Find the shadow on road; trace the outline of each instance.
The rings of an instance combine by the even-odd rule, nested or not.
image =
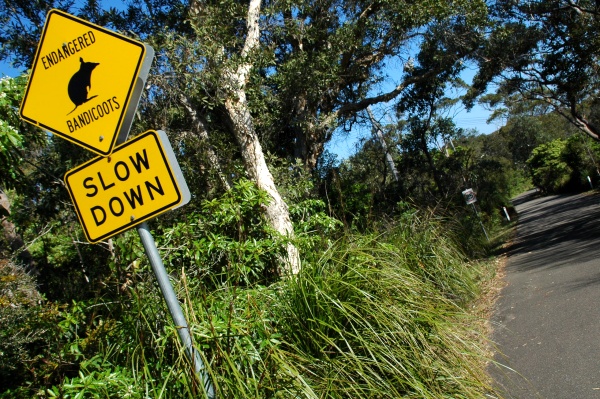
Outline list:
[[[555,399],[600,399],[600,385],[598,378],[598,355],[600,351],[600,323],[597,309],[600,302],[600,208],[600,194],[595,192],[572,195],[540,196],[534,191],[513,200],[518,217],[517,238],[507,250],[508,257],[504,287],[497,302],[491,323],[494,327],[493,340],[497,345],[495,359],[498,363],[491,366],[490,371],[498,388],[506,399],[527,399],[532,398]]]
[[[519,257],[519,270],[528,270],[546,267],[558,267],[575,259],[580,262],[597,258],[596,250],[599,244],[600,230],[600,195],[593,193],[584,195],[539,197],[536,192],[531,192],[526,195],[520,196],[513,201],[519,215],[518,238],[507,250],[507,254],[512,258]]]
[[[512,200],[512,203],[515,207],[522,204],[533,200],[540,197],[540,193],[536,190],[532,190],[530,191],[520,195]]]

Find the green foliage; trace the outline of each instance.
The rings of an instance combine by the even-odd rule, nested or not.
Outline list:
[[[96,1],[20,4],[0,13],[9,27],[24,26],[0,33],[0,59],[12,59],[29,66],[47,7],[70,9],[86,19],[142,38],[158,52],[133,133],[160,126],[168,132],[196,201],[151,222],[157,243],[221,398],[482,397],[487,391],[477,348],[469,343],[469,318],[463,308],[475,295],[479,268],[468,264],[461,251],[476,252],[477,220],[463,211],[460,194],[463,176],[470,176],[485,196],[481,201],[489,212],[502,200],[507,182],[495,159],[476,162],[471,151],[460,149],[447,156],[434,145],[463,133],[436,111],[446,87],[455,84],[465,61],[476,48],[488,15],[485,1],[426,2],[312,1],[264,3],[260,14],[261,44],[244,59],[240,55],[246,36],[247,3],[232,1],[186,3],[178,0],[133,1],[123,10],[103,10]],[[135,230],[95,246],[85,244],[62,182],[65,171],[91,157],[85,151],[56,138],[46,148],[31,147],[23,125],[1,115],[15,130],[2,130],[0,157],[10,154],[1,186],[21,172],[28,182],[17,189],[11,217],[39,274],[35,279],[47,301],[18,308],[6,341],[11,359],[24,359],[24,367],[5,371],[2,397],[120,397],[201,398],[203,389],[190,371]],[[270,159],[271,169],[294,223],[295,237],[279,237],[265,222],[264,211],[271,198],[246,179],[238,148],[232,145],[232,126],[223,107],[232,89],[224,71],[235,71],[242,61],[251,63],[245,93],[252,124],[264,148],[281,158]],[[313,173],[318,158],[337,127],[351,128],[367,105],[400,98],[409,105],[403,110],[414,119],[386,127],[391,153],[403,173],[400,182],[392,181],[376,140],[368,141],[360,154],[338,167]],[[300,250],[304,268],[299,275],[280,280],[281,258],[290,242]],[[407,202],[442,209],[458,219],[449,237],[437,219],[423,218]],[[388,63],[406,66],[394,84],[405,89],[382,93]],[[15,116],[24,81],[20,81],[5,109]],[[29,328],[40,333],[21,340],[19,333]],[[406,51],[419,53],[412,65],[405,59]]]
[[[417,397],[428,398],[451,397],[458,394],[464,397],[478,397],[486,391],[485,384],[473,373],[474,348],[463,347],[460,354],[454,334],[461,335],[460,310],[431,284],[408,268],[406,262],[413,254],[421,263],[415,267],[435,267],[413,252],[406,256],[406,247],[395,247],[394,243],[378,237],[364,237],[339,246],[326,253],[319,264],[305,267],[300,275],[289,286],[283,306],[287,315],[281,328],[284,345],[297,354],[298,363],[315,397],[348,398],[354,397],[379,398]]]
[[[498,92],[504,99],[531,100],[537,109],[551,108],[583,132],[598,141],[599,127],[594,120],[588,119],[589,105],[597,98],[600,87],[596,59],[598,55],[599,10],[597,2],[587,0],[566,4],[558,0],[541,1],[530,1],[516,2],[497,1],[491,9],[492,29],[476,56],[480,67],[474,79],[472,98],[483,93],[494,79],[501,76]]]
[[[264,221],[264,207],[269,199],[265,192],[261,191],[251,182],[242,178],[227,192],[219,198],[203,201],[199,211],[186,214],[186,222],[180,222],[171,227],[166,227],[157,242],[159,246],[169,249],[165,251],[164,262],[176,270],[187,268],[189,274],[201,280],[206,277],[206,284],[213,285],[217,280],[235,282],[246,285],[258,282],[267,283],[277,279],[280,271],[277,269],[289,238],[280,236],[271,230]],[[302,196],[290,189],[287,193],[288,198],[299,198],[291,201],[290,214],[295,224],[296,236],[294,243],[310,257],[326,249],[341,223],[324,213],[325,206],[321,200],[307,198],[300,200]],[[297,185],[296,190],[305,191]]]
[[[531,170],[533,183],[544,191],[552,193],[556,192],[566,184],[572,171],[569,167],[563,160],[561,155],[566,145],[566,140],[559,139],[547,144],[536,147],[532,152],[532,156],[528,159],[528,164]]]
[[[94,398],[119,398],[142,399],[147,397],[142,387],[138,385],[132,370],[126,367],[114,366],[107,362],[98,355],[81,363],[79,372],[77,377],[70,378],[66,378],[64,382],[60,387],[54,386],[46,391],[47,398],[81,399]]]
[[[23,152],[26,146],[32,148],[40,142],[40,134],[30,126],[26,126],[19,118],[19,108],[23,97],[25,85],[27,81],[26,74],[16,78],[4,77],[0,79],[0,189],[15,188],[24,178],[24,174],[20,167],[24,157]]]
[[[211,370],[220,394],[224,397],[376,397],[390,398],[405,397],[480,397],[487,389],[482,376],[476,372],[477,349],[460,343],[460,336],[467,333],[465,315],[459,305],[475,295],[477,270],[469,267],[448,241],[441,241],[434,223],[407,216],[404,225],[390,228],[389,234],[368,236],[350,236],[334,245],[314,263],[305,263],[301,274],[270,287],[244,291],[227,289],[208,294],[209,298],[218,295],[218,299],[203,300],[203,309],[193,312],[199,318],[195,337],[205,343],[207,359],[211,359]]]
[[[574,136],[567,140],[559,139],[539,146],[534,149],[531,156],[527,161],[532,177],[533,183],[543,191],[547,193],[555,193],[570,190],[580,190],[587,185],[587,176],[595,175],[595,166],[590,161],[586,152],[585,144],[580,136]]]
[[[79,345],[80,332],[83,328],[83,318],[84,314],[82,304],[75,303],[70,307],[65,306],[61,307],[44,299],[37,290],[32,278],[21,268],[3,259],[0,259],[0,383],[0,398],[29,398],[44,385],[57,383],[76,370],[76,363],[82,356]]]
[[[481,269],[467,264],[463,256],[442,236],[436,222],[428,219],[420,220],[414,212],[406,213],[402,225],[390,226],[389,232],[381,235],[348,236],[334,244],[313,262],[305,262],[301,274],[267,286],[247,284],[241,287],[233,278],[210,286],[198,283],[193,275],[183,271],[174,282],[184,304],[197,347],[201,350],[218,395],[222,398],[274,398],[278,397],[381,398],[415,397],[426,398],[456,397],[477,398],[488,392],[485,376],[478,364],[481,354],[476,345],[467,344],[466,336],[473,333],[468,316],[461,306],[475,296]],[[151,397],[195,397],[199,389],[185,372],[187,367],[180,351],[172,347],[172,342],[178,342],[174,330],[165,327],[164,312],[150,305],[149,287],[138,284],[128,313],[139,313],[137,327],[133,330],[133,319],[116,323],[109,335],[99,339],[112,341],[116,346],[99,345],[100,354],[81,363],[79,374],[52,388],[49,393],[93,398],[144,392]],[[128,345],[115,339],[133,333],[136,338]],[[103,386],[100,382],[110,377],[112,382]],[[153,338],[142,341],[142,334]]]
[[[282,280],[265,279],[259,275],[273,259],[277,246],[285,243],[265,230],[257,217],[265,197],[251,183],[242,180],[225,196],[205,203],[189,222],[169,228],[158,226],[161,232],[157,237],[174,285],[189,320],[195,343],[201,352],[220,398],[257,398],[300,397],[313,398],[482,397],[489,390],[480,360],[482,352],[468,337],[473,337],[472,319],[464,309],[477,294],[483,268],[469,263],[447,235],[442,223],[404,205],[399,222],[387,225],[382,233],[343,235],[335,242],[329,240],[340,224],[324,215],[322,202],[306,200],[292,211],[299,232],[323,232],[324,237],[300,238],[305,253],[302,273]],[[202,388],[191,374],[176,333],[134,232],[129,232],[114,240],[113,278],[103,280],[107,290],[94,300],[78,301],[54,311],[54,327],[44,336],[50,353],[43,352],[47,366],[37,369],[36,378],[0,395],[0,397],[33,397],[97,398],[114,397],[188,398],[202,397]],[[17,321],[14,328],[22,328],[22,321]]]
[[[249,284],[259,281],[267,282],[279,276],[277,268],[279,257],[283,252],[285,239],[272,231],[264,221],[264,207],[269,199],[266,193],[259,190],[252,182],[243,179],[235,183],[231,189],[219,198],[204,201],[199,211],[186,215],[186,220],[166,229],[158,240],[158,245],[171,249],[165,253],[165,263],[177,270],[190,267],[195,278],[210,274],[212,281],[234,281],[241,284]]]
[[[25,372],[25,364],[31,361],[35,354],[30,353],[28,346],[40,339],[41,331],[33,328],[39,309],[38,303],[41,298],[35,287],[33,279],[25,273],[25,271],[6,260],[1,259],[0,265],[0,385],[7,387],[13,386],[13,379],[20,374]]]

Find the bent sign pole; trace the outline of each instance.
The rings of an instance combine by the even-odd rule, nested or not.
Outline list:
[[[204,391],[208,399],[216,399],[214,387],[199,352],[194,347],[188,324],[163,263],[154,239],[149,229],[146,219],[136,227],[141,241],[166,303],[168,309],[170,313],[187,356],[192,365],[194,372],[201,380]],[[185,198],[174,207],[180,207],[189,201],[190,194],[170,144],[166,135],[163,131],[158,131],[158,136],[164,140],[159,140],[162,144],[162,149],[167,160],[170,160],[170,166],[175,178],[183,188]]]
[[[174,323],[186,354],[192,365],[194,372],[200,378],[205,393],[209,399],[216,398],[213,385],[200,354],[194,347],[188,324],[161,258],[158,249],[145,219],[142,223],[137,226],[137,230],[153,271],[157,279],[158,284]],[[190,193],[167,137],[163,131],[157,131],[158,142],[162,143],[161,147],[163,157],[167,158],[174,179],[181,188],[183,199],[174,207],[180,207],[189,201]],[[142,142],[146,136],[155,132],[150,131],[136,139]],[[143,149],[143,153],[152,148],[146,144],[142,144],[147,147]],[[129,154],[130,160],[134,159]],[[117,154],[118,148],[113,155]],[[117,169],[115,165],[115,173]]]
[[[171,283],[153,238],[149,230],[147,223],[143,222],[137,228],[140,238],[150,262],[152,268],[155,274],[160,288],[177,329],[178,334],[185,349],[186,354],[190,360],[196,374],[200,377],[205,393],[209,399],[215,398],[214,388],[210,377],[207,373],[203,362],[198,351],[194,348],[191,336],[187,322]]]
[[[207,372],[199,352],[194,347],[188,324],[170,280],[159,253],[146,221],[144,221],[136,227],[141,241],[166,303],[187,356],[191,363],[195,374],[200,378],[205,393],[209,399],[215,399],[216,397],[213,384]],[[158,131],[159,136],[166,140],[166,143],[163,142],[163,149],[167,158],[173,161],[171,166],[174,170],[175,178],[185,185],[184,191],[187,198],[185,202],[189,201],[190,194],[172,149],[164,132]],[[176,207],[184,205],[184,203],[180,203]]]
[[[106,239],[135,226],[172,318],[183,346],[196,374],[201,381],[208,399],[215,399],[214,387],[199,353],[194,347],[188,324],[147,224],[148,220],[160,213],[185,205],[190,199],[190,193],[167,136],[163,131],[149,131],[125,143],[117,146],[110,157],[97,157],[67,172],[65,182],[87,239],[92,243]]]

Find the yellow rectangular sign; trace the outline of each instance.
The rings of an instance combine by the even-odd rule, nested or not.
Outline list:
[[[109,157],[98,157],[67,172],[65,176],[65,181],[87,239],[92,243],[106,239],[170,209],[186,204],[190,197],[188,189],[165,132],[149,131],[116,148]]]
[[[152,48],[142,43],[91,23],[59,10],[51,10],[48,14],[21,107],[21,117],[28,122],[45,129],[100,155],[109,155],[114,148],[122,126],[128,129],[128,108],[132,100],[137,107],[136,82],[142,70],[146,73],[146,67],[153,57],[146,61],[146,55],[153,54]]]

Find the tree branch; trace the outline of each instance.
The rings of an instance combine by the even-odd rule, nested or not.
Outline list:
[[[440,72],[436,69],[432,69],[421,75],[408,77],[392,91],[377,96],[366,98],[355,103],[347,103],[343,105],[337,110],[332,112],[323,119],[322,124],[326,125],[330,125],[334,123],[334,121],[341,117],[364,110],[368,107],[379,103],[391,101],[398,96],[411,85],[430,78],[438,74]]]
[[[191,118],[192,118],[193,128],[198,137],[207,145],[206,152],[207,150],[207,156],[212,168],[215,170],[223,187],[227,190],[231,190],[231,185],[221,168],[218,157],[213,147],[210,143],[208,133],[204,124],[198,115],[196,109],[192,106],[191,101],[187,95],[181,93],[180,98],[180,102],[188,112]]]

